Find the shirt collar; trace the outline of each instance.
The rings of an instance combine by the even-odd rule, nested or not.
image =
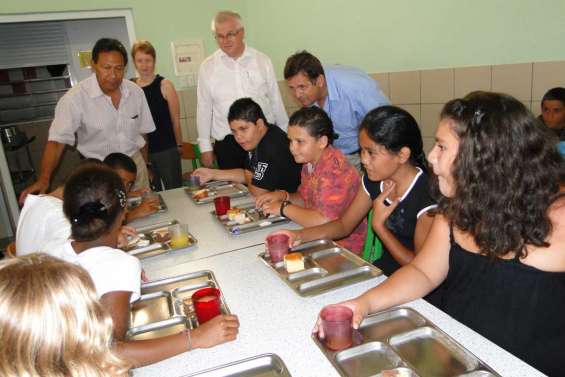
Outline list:
[[[224,59],[239,62],[237,61],[242,61],[255,56],[255,52],[245,44],[244,45],[244,51],[241,56],[236,59],[234,59],[229,56],[223,51],[221,49],[217,50],[219,51],[219,55],[221,59]]]
[[[327,66],[323,66],[324,70],[324,75],[328,92],[328,101],[333,101],[338,100],[340,99],[340,95],[338,91],[329,69],[331,67]]]
[[[323,151],[318,161],[317,162],[309,172],[311,174],[315,172],[317,172],[325,170],[327,165],[333,160],[336,158],[335,153],[335,149],[332,145],[328,145]]]
[[[101,89],[98,83],[95,73],[92,73],[90,77],[87,79],[86,86],[86,90],[90,98],[94,98],[103,96],[107,96]],[[122,83],[120,85],[120,91],[124,99],[129,96],[129,88],[124,84],[125,80],[122,79]]]

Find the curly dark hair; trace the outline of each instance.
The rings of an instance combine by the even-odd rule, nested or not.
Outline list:
[[[557,140],[546,128],[540,127],[536,118],[521,102],[508,95],[488,92],[473,92],[462,99],[456,99],[447,103],[441,113],[441,120],[450,119],[453,130],[459,138],[459,151],[452,167],[455,188],[453,198],[440,197],[438,211],[445,215],[452,225],[472,235],[482,254],[495,258],[513,252],[518,258],[527,256],[526,245],[548,247],[547,237],[553,228],[547,214],[548,208],[560,196],[560,187],[565,183],[565,162],[556,149]]]

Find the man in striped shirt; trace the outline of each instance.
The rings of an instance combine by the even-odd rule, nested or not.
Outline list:
[[[145,134],[155,130],[155,126],[143,91],[135,84],[123,78],[128,59],[126,50],[120,41],[104,38],[97,41],[92,52],[92,75],[67,92],[60,100],[55,111],[55,117],[50,127],[48,140],[43,154],[39,179],[23,191],[19,198],[22,205],[28,193],[44,193],[48,189],[52,173],[59,164],[65,145],[75,145],[83,157],[102,160],[110,153],[119,152],[130,156],[137,164],[138,174],[135,185],[136,189],[149,187],[148,182]]]

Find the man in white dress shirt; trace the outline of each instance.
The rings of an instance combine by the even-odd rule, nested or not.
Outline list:
[[[243,168],[246,157],[246,153],[235,141],[231,133],[227,119],[229,107],[239,98],[250,97],[260,105],[269,123],[275,124],[285,131],[288,125],[288,118],[282,100],[271,60],[268,56],[244,44],[245,31],[238,13],[228,11],[221,11],[212,20],[212,30],[219,47],[217,51],[208,57],[200,66],[197,93],[197,117],[198,139],[202,163],[207,167],[212,167],[215,157],[221,169]]]
[[[109,153],[120,152],[132,157],[137,166],[138,174],[134,188],[148,188],[148,177],[146,165],[147,158],[141,152],[146,143],[144,135],[156,129],[143,91],[135,83],[123,79],[128,57],[124,47],[118,40],[105,38],[97,41],[92,52],[92,64],[93,74],[70,90],[61,98],[56,107],[54,119],[49,130],[48,140],[42,157],[40,177],[36,182],[24,190],[20,196],[20,203],[23,204],[28,193],[43,193],[48,189],[52,173],[58,165],[66,145],[74,145],[76,139],[76,147],[83,157],[103,160]]]

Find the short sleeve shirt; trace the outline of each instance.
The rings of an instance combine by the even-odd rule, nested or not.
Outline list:
[[[334,220],[342,216],[345,211],[351,204],[356,195],[361,183],[358,171],[349,162],[342,152],[330,145],[323,152],[315,166],[308,164],[303,165],[301,175],[301,181],[298,191],[304,202],[306,208],[318,210],[323,215],[330,220]],[[337,242],[357,254],[362,250],[366,234],[367,223],[364,219],[348,237]]]
[[[63,200],[49,195],[35,195],[31,194],[26,197],[25,202],[19,217],[16,235],[16,247],[17,255],[25,255],[39,251],[41,247],[51,240],[60,240],[64,241],[68,239],[71,233],[70,224],[63,211]]]
[[[289,144],[286,133],[276,126],[269,124],[267,132],[253,151],[248,152],[248,157],[244,168],[251,171],[253,175],[252,184],[257,187],[271,191],[279,189],[285,190],[292,193],[296,192],[298,186],[300,182],[301,165],[296,163],[289,149]]]
[[[103,93],[94,73],[88,78],[82,81],[63,96],[58,103],[55,110],[55,117],[49,130],[49,140],[70,145],[75,145],[75,132],[77,148],[82,155],[88,158],[96,158],[102,160],[110,153],[118,152],[131,156],[145,145],[144,134],[154,131],[155,127],[144,93],[136,84],[128,80],[123,80],[120,87],[121,97],[117,110],[113,105],[110,97]]]
[[[58,242],[53,242],[46,245],[42,251],[50,255],[81,266],[88,272],[95,285],[96,291],[99,298],[105,294],[111,292],[123,291],[132,293],[130,301],[136,301],[140,296],[141,274],[141,265],[138,259],[121,250],[104,246],[91,248],[77,254],[72,247],[70,239],[64,243]]]
[[[403,245],[410,250],[414,250],[414,235],[418,218],[424,213],[437,206],[429,192],[429,182],[428,175],[418,168],[418,172],[408,189],[400,200],[401,201],[385,222],[386,226]],[[389,275],[400,267],[388,251],[383,248],[383,256],[375,264],[382,269],[385,274]],[[376,182],[370,180],[366,174],[363,177],[363,186],[366,192],[371,198],[374,201],[383,190],[383,181]],[[389,203],[387,198],[386,202]]]

